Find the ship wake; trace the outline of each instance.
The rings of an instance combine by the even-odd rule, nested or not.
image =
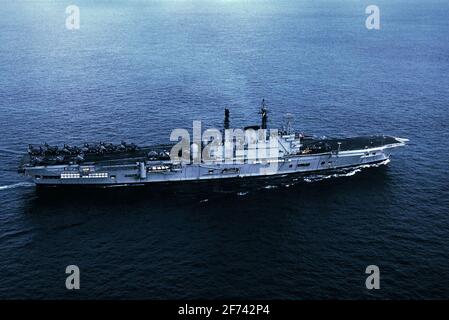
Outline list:
[[[19,183],[15,183],[13,184],[0,186],[0,191],[12,189],[18,188],[33,187],[34,185],[34,183],[26,182],[21,182]]]
[[[270,182],[253,190],[245,190],[237,193],[238,196],[245,196],[253,192],[250,191],[260,190],[275,189],[281,187],[285,188],[289,188],[304,183],[315,183],[326,180],[353,176],[360,172],[364,169],[369,168],[375,168],[387,165],[390,161],[388,158],[387,160],[374,164],[368,164],[362,165],[348,169],[333,170],[332,173],[322,174],[312,174],[294,178],[295,179],[288,179],[288,176],[284,176],[283,181],[279,181],[276,183],[272,183],[275,181],[270,181]]]
[[[349,170],[350,171],[346,170],[337,171],[331,174],[316,174],[305,177],[304,177],[303,181],[309,183],[321,181],[334,178],[348,177],[353,176],[358,173],[362,171],[362,169],[371,168],[375,168],[386,165],[390,162],[390,158],[386,160],[378,163],[372,164],[361,165],[353,168]]]

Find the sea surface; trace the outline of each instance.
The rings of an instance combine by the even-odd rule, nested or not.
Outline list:
[[[183,298],[374,299],[449,298],[449,1],[219,1],[74,1],[1,1],[0,12],[0,298],[141,298],[150,299]],[[258,108],[263,97],[269,106],[269,127],[281,127],[284,113],[293,113],[295,129],[311,134],[334,136],[385,134],[411,139],[407,146],[395,151],[389,164],[332,176],[317,176],[307,179],[264,180],[250,186],[183,188],[161,191],[150,189],[102,192],[38,194],[33,184],[17,173],[17,166],[29,143],[74,144],[99,141],[118,142],[125,140],[144,145],[168,142],[172,128],[192,128],[192,120],[202,120],[204,127],[222,127],[224,107],[231,110],[231,128],[260,123]],[[81,290],[70,291],[65,288],[65,267],[74,264],[81,269]],[[373,3],[380,8],[381,30],[367,30],[365,8]],[[80,30],[67,30],[65,8],[72,3],[80,8]],[[377,265],[380,269],[380,290],[366,290],[366,266]]]

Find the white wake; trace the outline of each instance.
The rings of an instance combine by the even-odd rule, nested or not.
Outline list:
[[[367,168],[374,168],[386,165],[390,162],[390,159],[385,159],[387,160],[374,164],[370,164],[362,165],[358,166],[347,172],[338,172],[333,174],[327,175],[319,175],[321,174],[309,176],[303,180],[306,182],[314,182],[321,181],[326,179],[344,177],[349,177],[354,175],[357,173],[362,171],[362,169]]]
[[[23,187],[33,187],[34,185],[34,183],[28,182],[22,182],[18,183],[7,185],[0,186],[0,191],[3,190],[13,189]]]

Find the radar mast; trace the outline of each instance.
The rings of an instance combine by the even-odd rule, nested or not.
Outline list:
[[[260,114],[262,115],[262,119],[261,128],[263,129],[267,129],[267,116],[268,110],[266,106],[265,99],[262,99]]]

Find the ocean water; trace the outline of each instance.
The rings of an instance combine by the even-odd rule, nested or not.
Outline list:
[[[365,298],[449,298],[449,3],[445,1],[211,1],[2,1],[0,8],[0,298],[269,298],[292,299]],[[387,134],[411,139],[406,147],[395,151],[389,164],[330,177],[320,176],[304,181],[290,178],[222,188],[218,184],[205,189],[139,190],[120,192],[39,195],[32,184],[15,172],[28,143],[79,144],[86,141],[132,141],[143,145],[167,142],[172,128],[191,128],[193,120],[202,120],[206,126],[221,127],[224,106],[231,110],[231,127],[259,123],[258,106],[263,97],[269,105],[269,126],[281,127],[283,114],[293,113],[297,130],[320,135],[341,136],[367,134]],[[81,270],[81,290],[69,291],[65,289],[66,265],[76,264]],[[71,3],[80,6],[80,30],[68,31],[65,26],[65,7]],[[372,3],[380,6],[381,30],[365,29],[365,8]],[[365,289],[365,268],[372,264],[380,267],[381,290]]]

